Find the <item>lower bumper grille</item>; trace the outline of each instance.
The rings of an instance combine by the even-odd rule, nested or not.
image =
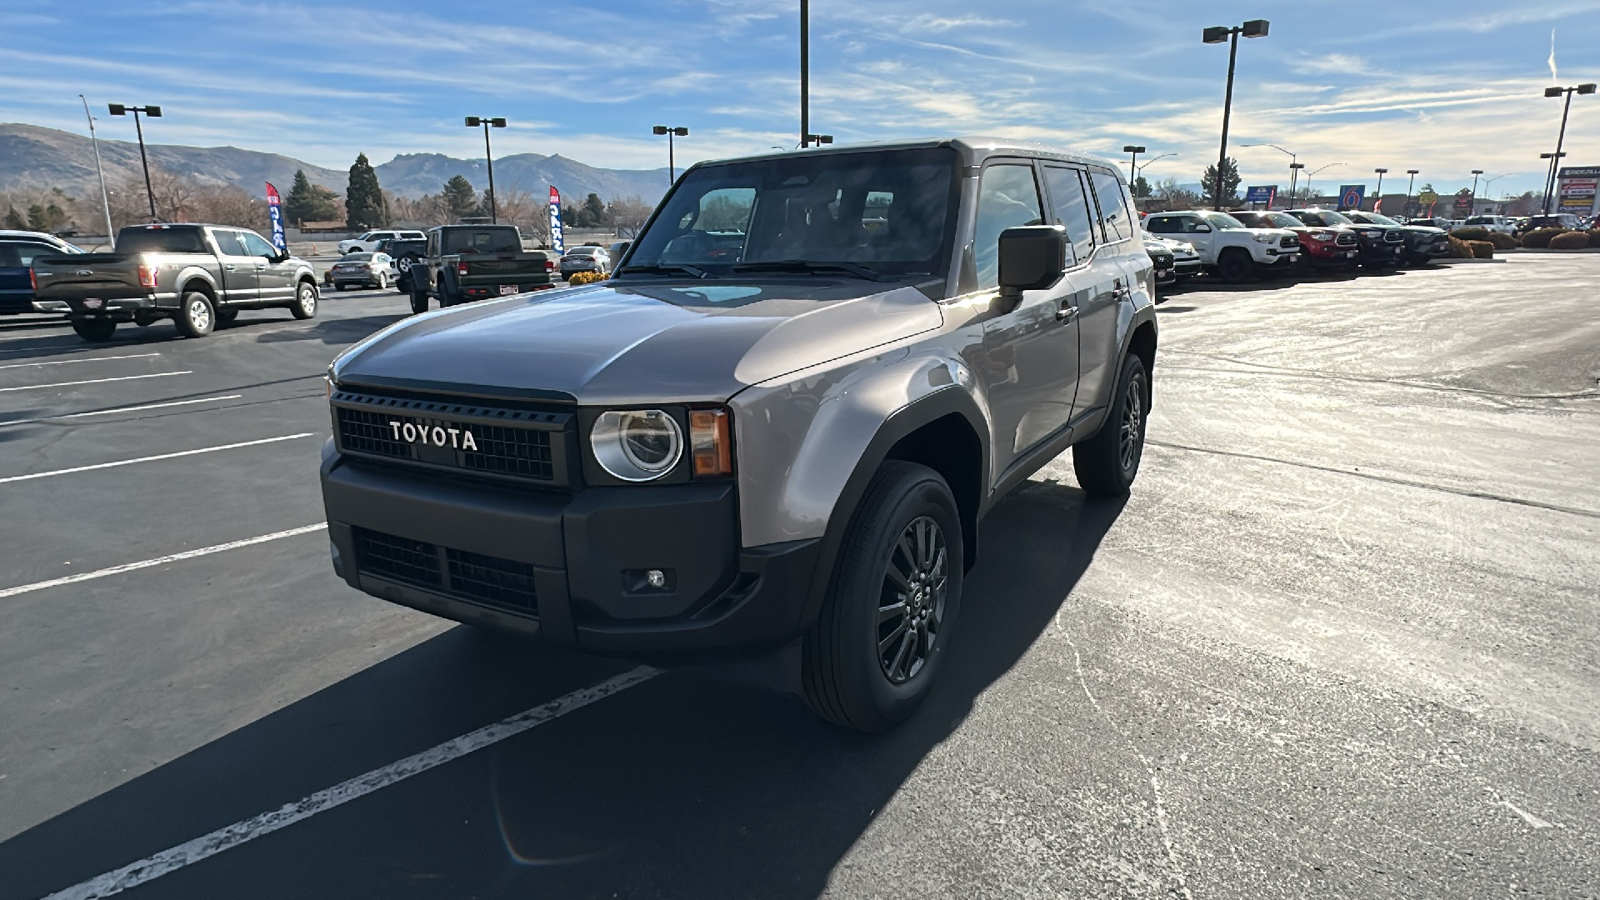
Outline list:
[[[363,573],[433,591],[472,603],[536,617],[538,609],[533,566],[522,562],[478,554],[356,527],[353,531],[358,569]]]

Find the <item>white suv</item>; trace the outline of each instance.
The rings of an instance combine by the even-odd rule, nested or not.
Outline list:
[[[1237,283],[1249,280],[1263,270],[1276,271],[1290,269],[1298,263],[1301,249],[1298,236],[1288,229],[1274,228],[1252,229],[1225,213],[1205,211],[1151,213],[1144,222],[1146,232],[1192,244],[1206,270],[1213,271],[1229,282]]]
[[[380,242],[386,240],[425,240],[426,237],[422,231],[412,230],[380,230],[366,232],[358,238],[340,241],[337,246],[341,255],[357,252],[375,252]]]
[[[1462,228],[1482,228],[1490,232],[1496,232],[1506,234],[1515,234],[1517,229],[1515,224],[1505,216],[1497,215],[1480,215],[1468,217],[1463,223],[1456,226],[1455,230]]]

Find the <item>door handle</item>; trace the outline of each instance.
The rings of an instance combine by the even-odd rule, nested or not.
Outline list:
[[[236,271],[236,266],[232,264],[225,264],[224,268],[226,272],[227,271]]]
[[[255,266],[255,271],[260,272],[267,270],[265,264]]]
[[[1069,323],[1077,317],[1079,311],[1078,307],[1069,305],[1063,305],[1055,312],[1055,318],[1064,323]]]

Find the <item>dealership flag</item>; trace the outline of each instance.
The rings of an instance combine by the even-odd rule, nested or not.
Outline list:
[[[266,194],[272,231],[271,239],[274,246],[282,253],[287,253],[287,245],[281,207],[281,198],[275,187],[270,183],[266,183]]]
[[[558,190],[552,185],[549,194],[549,217],[551,237],[551,249],[560,254],[564,254],[564,243],[561,216],[561,198]]]

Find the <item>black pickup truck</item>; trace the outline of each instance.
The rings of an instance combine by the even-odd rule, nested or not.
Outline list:
[[[425,254],[409,268],[412,312],[419,313],[427,311],[430,298],[437,298],[441,307],[501,296],[554,288],[555,259],[545,252],[524,250],[520,233],[513,225],[448,225],[428,229]]]

